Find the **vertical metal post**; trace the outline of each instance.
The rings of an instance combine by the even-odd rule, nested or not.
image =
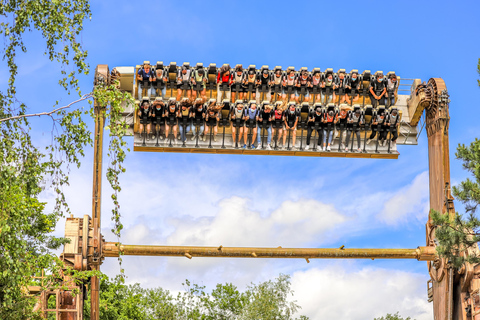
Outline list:
[[[93,178],[92,211],[93,235],[93,257],[99,257],[102,255],[101,248],[101,197],[102,175],[103,145],[103,133],[105,121],[105,106],[100,106],[95,100],[94,104],[95,122],[94,149]],[[99,281],[98,277],[94,276],[91,279],[91,320],[99,320]],[[99,65],[97,68],[97,73],[104,75],[108,80],[108,66],[104,65]],[[100,270],[100,261],[91,265],[93,270]]]

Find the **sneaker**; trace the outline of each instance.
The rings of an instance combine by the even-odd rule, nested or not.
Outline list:
[[[154,135],[153,134],[151,139],[154,140],[155,140],[156,136]]]
[[[150,139],[150,138],[148,134],[147,133],[146,140],[149,141]]]
[[[260,144],[259,144],[256,149],[258,150],[262,148]]]
[[[176,140],[178,139],[173,139],[173,145],[176,146],[177,142]]]
[[[268,144],[266,149],[268,150],[272,150],[271,146],[269,145]]]
[[[349,148],[345,147],[344,143],[341,143],[341,149],[347,149]]]
[[[196,139],[197,135],[194,134],[191,139],[193,141]]]
[[[178,136],[178,140],[181,140],[181,136]]]
[[[206,135],[204,134],[202,138],[202,142],[203,140],[205,143],[206,139]]]
[[[372,139],[367,139],[366,144],[369,145],[372,141]]]
[[[305,148],[305,151],[308,151],[309,150],[309,146],[308,144]]]
[[[245,143],[243,146],[243,149],[246,149],[247,147],[247,145]]]
[[[232,142],[232,148],[235,148],[236,144],[235,142]]]
[[[215,135],[213,140],[214,140],[215,143],[217,140],[216,136]]]
[[[348,152],[349,151],[348,148],[345,148],[345,152]]]
[[[331,151],[331,147],[329,146],[327,146],[327,151]]]
[[[295,151],[297,148],[293,146],[291,149],[293,151]]]
[[[161,135],[159,136],[160,140],[164,140],[164,137]]]
[[[282,150],[286,150],[286,146],[284,144],[282,147]]]
[[[356,151],[359,153],[361,153],[363,151],[359,148],[358,147]]]

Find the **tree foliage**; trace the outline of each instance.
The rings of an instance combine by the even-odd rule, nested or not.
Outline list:
[[[415,320],[410,317],[404,318],[399,315],[399,312],[398,312],[394,314],[388,314],[384,317],[376,318],[373,320]]]
[[[293,293],[290,287],[290,278],[286,275],[280,275],[278,278],[258,284],[252,284],[243,292],[239,291],[237,287],[230,283],[217,285],[210,293],[206,292],[205,287],[186,280],[184,284],[185,291],[181,292],[174,296],[167,290],[161,288],[143,289],[138,284],[130,285],[124,285],[118,276],[112,281],[106,280],[101,282],[100,305],[100,319],[129,319],[146,320],[163,319],[167,320],[180,319],[216,320],[241,319],[257,319],[261,320],[280,319],[286,320],[295,319],[294,314],[301,308],[296,303],[288,300]],[[90,312],[87,300],[84,311],[86,320],[90,319]],[[307,316],[301,316],[299,320],[308,320]]]
[[[95,99],[108,108],[104,110],[110,130],[109,152],[111,159],[106,175],[113,189],[115,232],[118,236],[121,229],[119,207],[116,194],[120,191],[118,175],[125,170],[122,166],[125,155],[126,146],[122,138],[126,128],[120,117],[123,102],[132,103],[131,95],[119,91],[115,85],[107,83],[96,87],[92,92],[82,96],[78,81],[79,76],[88,75],[89,67],[86,62],[87,52],[77,40],[83,29],[84,21],[91,16],[89,0],[4,0],[0,6],[0,34],[3,38],[3,62],[9,72],[7,88],[0,88],[0,319],[33,319],[32,310],[34,299],[28,296],[26,290],[32,276],[44,269],[53,281],[63,264],[51,253],[67,241],[51,235],[59,219],[70,212],[63,190],[69,183],[68,174],[71,165],[79,167],[86,148],[92,146],[92,135],[83,118],[94,114],[91,109],[71,104],[61,107],[57,102],[52,108],[41,113],[52,120],[51,143],[43,146],[30,134],[32,110],[22,101],[22,96],[17,94],[16,80],[18,73],[17,55],[28,51],[23,38],[28,31],[45,40],[45,55],[61,69],[59,84],[70,94],[79,96],[81,101]],[[46,210],[46,203],[38,200],[43,191],[54,192],[55,203],[52,210]]]

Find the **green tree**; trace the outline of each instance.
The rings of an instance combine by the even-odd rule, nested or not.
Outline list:
[[[376,318],[373,319],[375,320],[415,320],[410,317],[404,318],[399,315],[399,312],[398,312],[394,314],[388,314],[384,317]]]
[[[25,293],[32,276],[45,269],[53,281],[61,265],[60,261],[52,254],[52,250],[57,249],[65,243],[65,239],[52,236],[58,220],[70,211],[62,189],[68,184],[69,165],[80,166],[85,148],[92,145],[91,134],[83,118],[93,114],[91,108],[84,109],[78,106],[78,102],[94,98],[110,108],[105,111],[110,123],[110,149],[111,161],[107,174],[115,193],[119,191],[118,174],[124,170],[121,165],[125,155],[125,144],[121,138],[126,126],[119,121],[120,103],[125,100],[133,101],[130,96],[119,91],[114,84],[107,83],[97,86],[93,92],[82,95],[78,82],[78,77],[89,73],[89,67],[86,61],[87,52],[77,40],[83,29],[83,22],[91,16],[89,0],[4,0],[0,6],[0,33],[3,37],[3,61],[9,73],[7,88],[0,88],[0,319],[33,319],[31,312],[35,300]],[[60,66],[59,84],[70,94],[78,96],[77,100],[65,106],[61,106],[57,103],[51,109],[34,114],[17,93],[16,82],[18,71],[17,56],[28,51],[23,39],[27,31],[45,40],[45,54],[52,62]],[[53,123],[51,144],[40,146],[30,134],[32,116],[50,117]],[[47,211],[44,203],[39,200],[39,195],[46,189],[52,190],[56,196],[54,210]],[[118,203],[114,202],[115,231],[118,235],[121,228],[119,218]]]
[[[437,227],[435,232],[438,243],[437,250],[440,256],[444,257],[450,261],[454,267],[459,268],[464,262],[475,263],[480,263],[480,258],[478,251],[478,243],[480,240],[480,221],[476,215],[476,211],[480,203],[480,140],[477,138],[469,145],[459,144],[455,154],[457,159],[461,160],[464,169],[471,173],[472,179],[468,178],[457,186],[453,186],[452,191],[453,196],[465,206],[465,215],[463,216],[457,213],[452,217],[433,211],[431,213],[433,222]],[[480,58],[477,67],[480,76]],[[480,79],[477,84],[480,86]]]
[[[185,291],[181,292],[175,297],[169,291],[161,288],[143,289],[138,284],[130,285],[124,285],[120,277],[112,280],[103,279],[101,283],[100,304],[100,319],[179,320],[187,319],[216,320],[245,319],[273,319],[294,320],[293,315],[300,307],[295,303],[287,300],[293,293],[290,287],[289,276],[281,275],[278,278],[258,284],[251,284],[244,293],[231,283],[219,284],[209,293],[205,291],[205,287],[186,280],[184,284]],[[85,320],[90,319],[89,300],[85,302],[84,310]],[[307,316],[301,316],[299,320],[308,320]]]

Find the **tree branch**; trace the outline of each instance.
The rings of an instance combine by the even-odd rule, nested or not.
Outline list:
[[[67,105],[62,107],[60,107],[49,112],[44,112],[32,114],[20,115],[10,117],[6,118],[0,119],[0,123],[6,121],[8,121],[23,118],[38,116],[43,116],[45,115],[50,116],[55,113],[63,109],[69,108],[70,107],[74,104],[87,99],[91,98],[93,96],[92,92],[84,95],[79,99],[75,101],[74,101]]]

